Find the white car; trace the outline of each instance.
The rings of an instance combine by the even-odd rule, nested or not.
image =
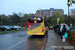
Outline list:
[[[15,30],[21,29],[21,27],[19,26],[13,26]]]

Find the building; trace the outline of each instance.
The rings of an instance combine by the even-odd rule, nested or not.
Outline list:
[[[58,9],[50,8],[50,16],[53,16],[54,14],[54,12],[58,11],[60,14],[64,15],[64,13],[63,9]]]
[[[50,15],[50,10],[46,9],[47,10],[37,10],[36,12],[36,16],[44,16],[42,17],[46,16],[49,17]]]
[[[75,9],[70,9],[70,16],[75,16]]]
[[[44,18],[44,16],[48,17],[52,17],[54,14],[54,12],[58,11],[60,14],[64,15],[64,13],[63,9],[57,9],[52,8],[48,9],[42,10],[37,10],[36,12],[36,16],[43,16]]]
[[[31,13],[27,15],[29,15],[29,17],[34,17],[36,15],[32,13]]]

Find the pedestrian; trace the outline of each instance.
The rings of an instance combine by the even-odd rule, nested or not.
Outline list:
[[[58,27],[58,34],[62,40],[62,34],[61,31],[62,33],[61,29],[62,29],[60,24]]]
[[[57,30],[57,25],[55,25],[55,33]]]
[[[53,25],[54,33],[55,31],[55,25]]]
[[[58,27],[58,35],[60,35],[60,24]]]
[[[53,31],[55,26],[53,23]]]
[[[62,32],[62,36],[63,40],[62,38],[63,42],[65,42],[65,38],[64,37],[65,33],[67,30],[65,25],[63,25]]]
[[[56,32],[58,36],[58,32],[59,28],[58,30],[59,25],[56,26]]]

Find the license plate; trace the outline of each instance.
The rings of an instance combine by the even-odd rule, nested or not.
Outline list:
[[[32,34],[36,34],[38,33],[34,33]]]
[[[33,29],[33,27],[30,27],[30,29]]]

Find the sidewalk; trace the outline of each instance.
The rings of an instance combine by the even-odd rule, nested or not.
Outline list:
[[[67,48],[69,47],[70,48],[71,47],[72,48],[71,45],[70,45],[66,42],[67,43],[62,43],[62,39],[59,38],[61,37],[58,37],[56,33],[52,30],[49,30],[48,32],[48,36],[46,48],[45,50],[71,50],[75,50],[75,49],[70,49]],[[67,49],[65,49],[62,47],[66,46]],[[58,47],[58,48],[57,49],[57,47]]]

